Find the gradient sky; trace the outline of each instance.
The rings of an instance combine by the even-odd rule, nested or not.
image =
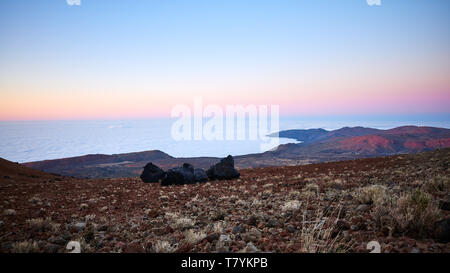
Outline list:
[[[203,96],[204,103],[227,104],[280,104],[281,115],[361,115],[380,114],[405,115],[450,114],[450,0],[382,0],[382,6],[368,6],[365,0],[291,0],[264,1],[260,0],[187,1],[161,0],[82,0],[81,6],[69,6],[65,0],[40,1],[34,0],[1,0],[0,5],[0,120],[132,118],[169,116],[173,106],[177,104],[192,105],[194,96]]]

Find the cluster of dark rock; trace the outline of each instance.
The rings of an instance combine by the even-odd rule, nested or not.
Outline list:
[[[199,168],[195,169],[191,164],[185,163],[180,167],[171,168],[166,172],[151,162],[146,165],[140,177],[144,183],[156,183],[161,182],[161,185],[165,186],[170,185],[179,185],[199,183],[203,183],[209,180],[226,180],[239,178],[240,174],[234,167],[234,161],[233,156],[229,155],[218,163],[210,167],[206,172],[202,169]]]

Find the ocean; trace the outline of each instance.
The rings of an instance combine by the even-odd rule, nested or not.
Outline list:
[[[234,155],[239,155],[262,152],[260,144],[269,143],[267,139],[248,140],[248,136],[245,140],[205,140],[175,141],[171,135],[171,128],[175,119],[137,119],[135,120],[84,120],[62,121],[0,121],[0,157],[16,162],[26,162],[77,156],[88,154],[110,154],[136,152],[150,150],[160,150],[172,156],[179,157],[189,157],[206,156],[223,157],[229,154]],[[279,130],[296,129],[322,128],[330,130],[347,126],[363,126],[384,129],[405,125],[418,125],[450,128],[449,116],[423,119],[415,117],[391,118],[382,118],[326,117],[314,118],[280,117]],[[294,139],[287,139],[279,138],[279,144],[296,143]],[[272,145],[264,150],[274,148],[278,145]]]

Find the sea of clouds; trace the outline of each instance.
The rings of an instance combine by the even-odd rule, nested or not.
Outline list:
[[[50,121],[8,121],[0,122],[0,157],[17,162],[27,162],[76,156],[88,154],[110,154],[136,152],[150,150],[160,150],[172,156],[181,157],[213,156],[220,157],[228,155],[240,155],[261,152],[260,147],[265,140],[234,140],[212,141],[201,140],[183,141],[175,141],[171,136],[171,127],[174,121],[173,119],[143,119],[138,120]],[[335,129],[347,126],[364,126],[385,129],[407,124],[435,126],[450,128],[449,121],[429,121],[416,123],[409,121],[384,121],[364,120],[358,121],[333,118],[323,119],[280,118],[280,130],[316,128]],[[295,140],[281,138],[279,144],[295,143]]]

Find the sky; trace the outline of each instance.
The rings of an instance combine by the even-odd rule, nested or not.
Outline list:
[[[280,115],[291,116],[337,115],[355,116],[368,115],[443,115],[448,118],[450,114],[450,0],[382,0],[380,6],[369,6],[365,0],[272,0],[218,0],[214,1],[156,0],[81,0],[80,5],[69,5],[66,0],[1,0],[0,5],[0,120],[97,119],[169,117],[173,107],[178,104],[192,106],[194,97],[202,97],[204,104],[280,105]]]

